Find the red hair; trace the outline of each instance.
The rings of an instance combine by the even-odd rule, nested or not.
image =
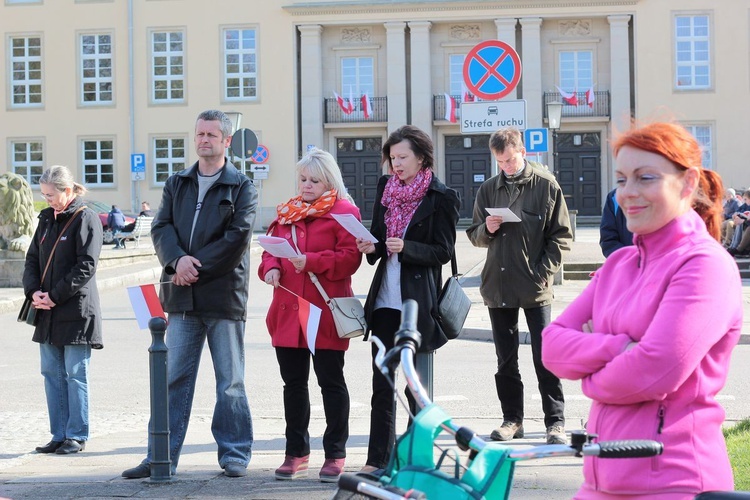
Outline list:
[[[632,128],[618,136],[613,143],[613,152],[616,157],[623,146],[628,146],[659,155],[667,159],[679,169],[684,171],[692,167],[697,167],[701,170],[699,184],[692,201],[692,207],[701,217],[705,223],[708,231],[715,239],[720,240],[720,230],[722,219],[722,198],[724,190],[722,180],[716,172],[703,168],[701,164],[702,154],[700,145],[690,132],[680,125],[666,122],[658,122],[639,127]]]

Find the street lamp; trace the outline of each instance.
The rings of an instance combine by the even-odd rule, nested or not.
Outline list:
[[[553,135],[552,145],[553,147],[553,171],[557,177],[557,163],[556,159],[557,155],[557,147],[556,143],[557,139],[557,132],[561,126],[561,119],[563,104],[558,101],[553,101],[546,104],[547,111],[548,127],[552,131]]]

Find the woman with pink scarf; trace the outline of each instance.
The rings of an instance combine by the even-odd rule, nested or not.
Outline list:
[[[416,358],[416,368],[421,380],[427,380],[431,375],[432,352],[448,341],[437,323],[437,297],[442,286],[442,265],[449,262],[454,249],[460,202],[456,191],[447,187],[434,174],[433,145],[429,136],[417,127],[406,125],[391,134],[382,148],[383,162],[388,164],[389,174],[379,180],[372,218],[371,232],[379,242],[357,241],[358,249],[365,254],[369,263],[378,265],[365,305],[369,333],[376,336],[389,348],[393,346],[394,335],[400,325],[401,303],[407,299],[415,299],[419,305],[417,326],[422,335],[422,344]],[[373,364],[373,389],[368,457],[363,472],[371,472],[386,467],[395,440],[394,403],[391,386]],[[377,350],[373,345],[373,356]]]

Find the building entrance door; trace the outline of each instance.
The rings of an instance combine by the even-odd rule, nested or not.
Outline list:
[[[371,218],[376,195],[378,178],[382,175],[381,160],[382,137],[370,137],[368,138],[337,138],[337,161],[341,170],[344,183],[350,195],[359,209],[363,220],[367,220]]]
[[[461,200],[461,206],[459,214],[461,218],[472,218],[474,202],[480,185],[491,176],[491,160],[492,156],[489,149],[489,135],[459,135],[457,136],[445,136],[445,145],[446,185],[456,190]]]
[[[601,145],[599,133],[582,133],[572,134],[566,133],[557,135],[556,144],[557,157],[556,166],[556,176],[564,195],[568,210],[577,210],[579,216],[594,216],[601,215]]]

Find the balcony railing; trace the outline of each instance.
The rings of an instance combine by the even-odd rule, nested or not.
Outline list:
[[[387,122],[387,97],[370,97],[372,105],[372,114],[366,119],[362,106],[361,99],[357,98],[353,100],[354,110],[351,114],[346,114],[339,105],[335,98],[325,98],[324,103],[325,123],[356,123],[379,122]]]
[[[445,120],[446,107],[446,103],[445,94],[439,94],[433,96],[433,120]],[[451,97],[455,100],[456,104],[456,119],[460,118],[460,105],[462,101],[462,97],[459,95],[452,95]]]
[[[544,92],[542,107],[545,120],[547,117],[547,112],[546,103],[555,101],[563,103],[562,113],[562,117],[610,117],[610,95],[609,91],[594,91],[594,102],[589,106],[585,92],[576,92],[578,102],[577,106],[566,103],[559,92]]]

